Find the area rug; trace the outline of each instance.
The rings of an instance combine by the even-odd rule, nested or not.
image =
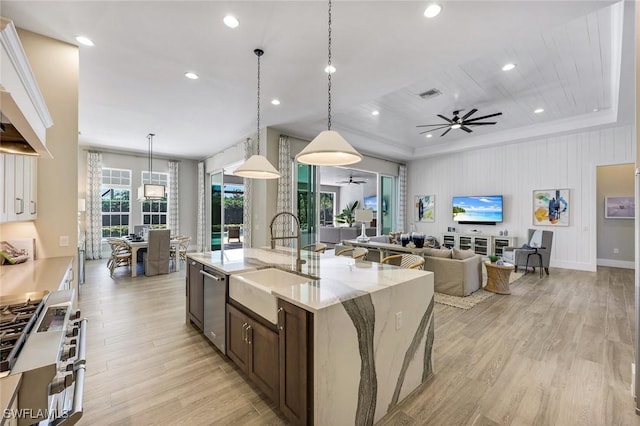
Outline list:
[[[435,302],[441,304],[467,310],[472,308],[481,302],[497,294],[487,291],[482,288],[465,297],[453,296],[436,292],[434,296]],[[514,273],[514,272],[510,275],[510,279],[509,281],[511,285],[517,280],[523,276],[523,272]],[[486,282],[486,276],[483,276],[483,287]]]

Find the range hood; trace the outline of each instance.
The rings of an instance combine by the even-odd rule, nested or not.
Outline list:
[[[29,64],[27,58],[12,21],[1,17],[0,19],[0,153],[5,153],[40,156],[48,158],[53,158],[46,146],[46,129],[52,126],[53,122]]]

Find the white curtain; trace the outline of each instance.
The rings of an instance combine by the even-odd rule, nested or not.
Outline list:
[[[198,179],[197,192],[198,196],[197,219],[197,225],[196,242],[198,251],[202,252],[210,250],[210,247],[206,244],[205,233],[206,222],[205,217],[205,172],[204,168],[205,164],[204,162],[198,162]]]
[[[101,153],[95,152],[88,152],[87,159],[87,188],[86,211],[86,236],[85,259],[102,259],[102,228],[101,195],[102,173],[102,157]]]
[[[252,225],[252,180],[244,177],[243,225],[243,247],[248,248],[252,247],[252,237],[251,233]],[[244,159],[246,160],[254,154],[254,146],[252,138],[246,138],[244,145]]]
[[[277,213],[284,212],[288,212],[293,213],[292,174],[292,163],[290,146],[291,144],[288,136],[281,135],[279,141],[279,161],[278,168],[281,175],[278,181]],[[278,220],[275,224],[275,235],[282,236],[293,234],[292,221],[287,218],[284,220]],[[293,246],[293,240],[282,240],[278,245]]]
[[[168,161],[169,173],[169,178],[168,221],[168,227],[171,231],[171,235],[180,235],[179,226],[179,161],[173,160]]]
[[[409,232],[405,227],[407,200],[407,169],[406,165],[399,165],[398,188],[399,193],[398,194],[399,204],[398,209],[398,213],[396,217],[396,226],[395,231],[402,232]]]

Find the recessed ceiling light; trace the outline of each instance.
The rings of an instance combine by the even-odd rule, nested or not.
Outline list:
[[[513,63],[506,63],[502,68],[503,71],[508,71],[512,70],[517,66]]]
[[[324,70],[326,73],[330,73],[331,74],[336,72],[336,68],[332,65],[328,65]]]
[[[274,99],[270,102],[274,105],[280,105],[281,102],[278,99]]]
[[[426,138],[431,138],[432,136],[432,134],[426,134]]]
[[[239,26],[239,22],[238,19],[231,15],[228,15],[223,18],[223,22],[230,28],[235,28]]]
[[[435,16],[439,15],[442,9],[442,6],[436,3],[432,3],[425,9],[424,14],[425,17],[430,18],[437,17]]]
[[[599,108],[595,108],[591,111],[596,112],[600,111],[599,110]]]
[[[94,46],[94,44],[92,40],[85,36],[77,36],[76,39],[80,44],[87,46]]]
[[[195,80],[199,78],[200,77],[196,74],[192,72],[186,72],[185,74],[185,78],[186,77],[189,79]]]
[[[544,110],[543,108],[537,108],[539,109],[536,109],[535,108],[534,113],[539,114],[545,111]]]
[[[370,113],[374,116],[375,116],[379,115],[379,111],[377,110],[375,110]]]

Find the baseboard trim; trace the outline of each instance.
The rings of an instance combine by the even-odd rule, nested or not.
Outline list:
[[[597,261],[597,265],[600,266],[612,267],[628,269],[635,269],[635,263],[632,261],[625,261],[609,259],[602,259],[598,258]]]

